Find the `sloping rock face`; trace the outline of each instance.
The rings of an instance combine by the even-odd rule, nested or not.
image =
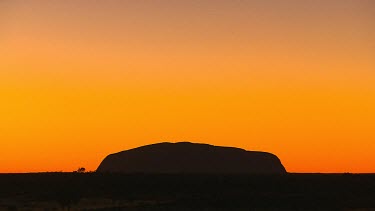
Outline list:
[[[162,143],[149,145],[117,153],[107,156],[98,167],[97,172],[140,173],[203,173],[226,174],[283,174],[287,172],[276,155],[264,152],[247,151],[239,148],[214,146],[206,144],[197,144],[185,142],[179,143]]]

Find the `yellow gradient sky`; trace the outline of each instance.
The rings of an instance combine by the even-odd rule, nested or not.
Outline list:
[[[375,0],[316,0],[312,1],[284,0],[191,0],[187,1],[161,0],[105,1],[95,0],[1,0],[0,7],[0,172],[72,171],[81,166],[93,171],[107,154],[151,143],[187,141],[239,147],[249,150],[267,151],[277,154],[289,172],[375,172]]]

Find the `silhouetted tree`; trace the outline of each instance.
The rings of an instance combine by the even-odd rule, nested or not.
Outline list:
[[[78,168],[75,172],[74,170],[74,173],[85,173],[86,171],[87,170],[83,167]]]

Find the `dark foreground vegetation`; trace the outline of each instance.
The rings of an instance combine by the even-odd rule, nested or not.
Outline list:
[[[33,210],[37,209],[46,210],[178,210],[375,210],[375,174],[297,174],[275,175],[163,175],[123,174],[74,173],[42,173],[38,174],[0,174],[0,210]]]

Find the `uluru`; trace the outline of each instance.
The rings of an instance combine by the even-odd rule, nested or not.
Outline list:
[[[172,143],[164,142],[140,147],[124,151],[109,155],[102,161],[96,172],[121,173],[203,173],[228,174],[285,174],[286,170],[277,156],[267,152],[249,151],[239,148],[215,146],[207,144],[201,144],[186,142]]]

